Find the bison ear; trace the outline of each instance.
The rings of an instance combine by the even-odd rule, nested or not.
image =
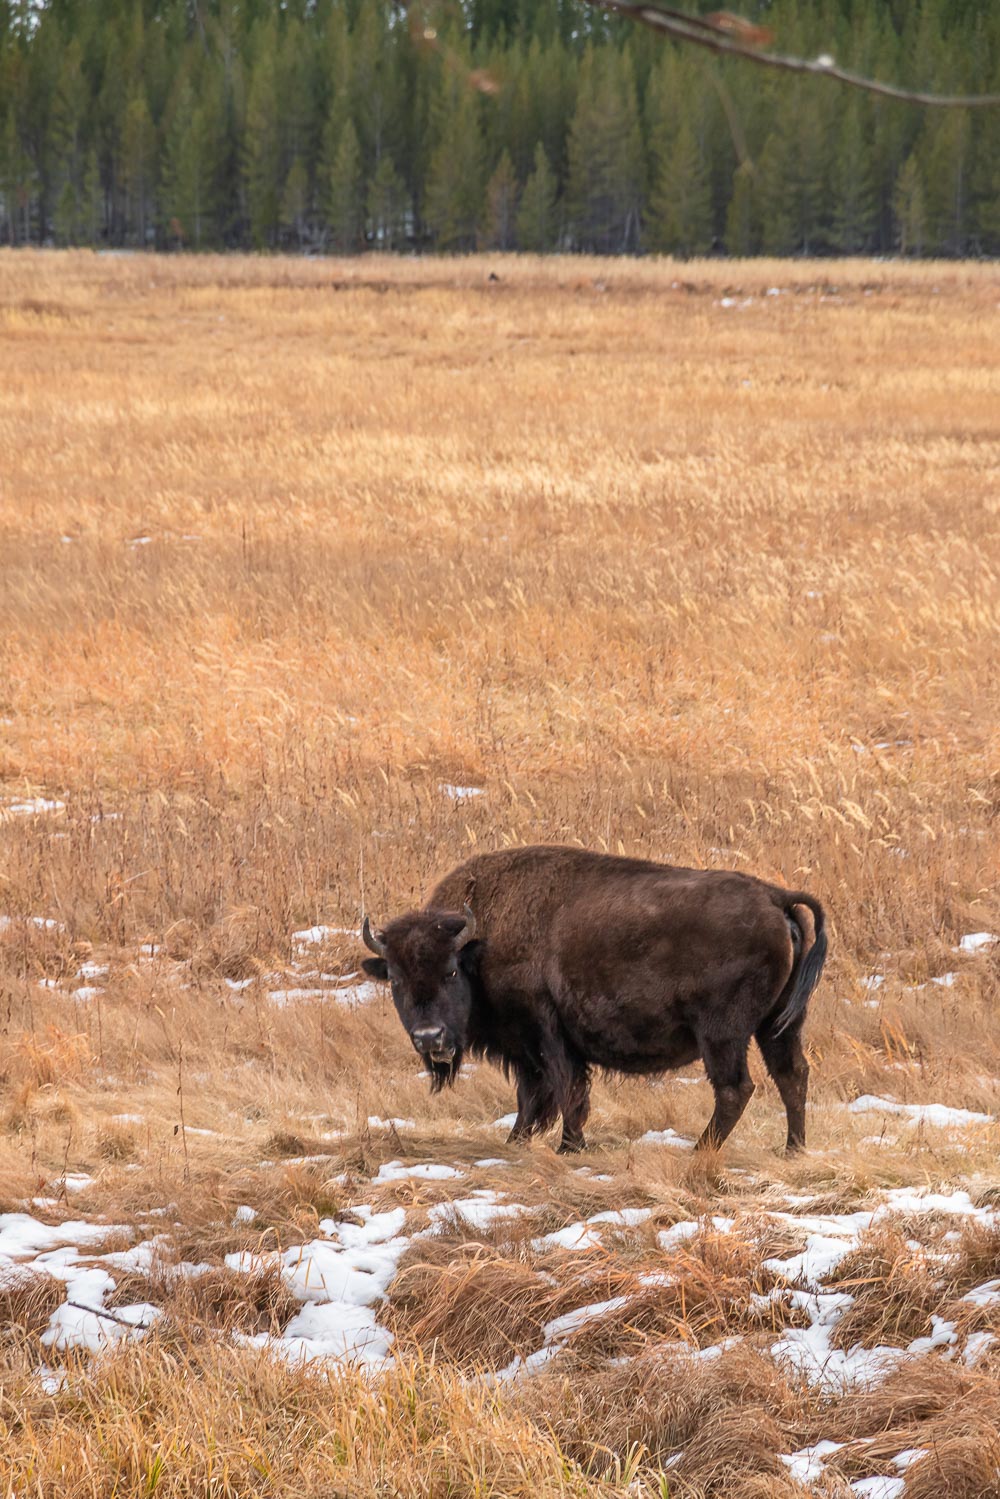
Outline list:
[[[388,981],[388,964],[384,958],[369,958],[362,960],[361,968],[374,979]]]
[[[471,977],[478,973],[481,956],[485,945],[482,941],[473,939],[460,948],[456,956],[458,963],[464,972]]]

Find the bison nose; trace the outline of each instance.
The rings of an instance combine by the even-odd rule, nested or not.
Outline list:
[[[415,1044],[421,1051],[429,1052],[439,1048],[444,1039],[444,1026],[439,1026],[412,1031],[412,1037]]]

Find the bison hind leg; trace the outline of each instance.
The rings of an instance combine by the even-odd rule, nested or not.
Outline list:
[[[715,1096],[715,1107],[712,1118],[696,1144],[697,1149],[721,1146],[738,1122],[755,1090],[747,1068],[747,1041],[703,1041],[702,1052],[705,1068]]]
[[[769,1021],[765,1021],[756,1031],[756,1039],[769,1073],[776,1084],[786,1111],[787,1121],[787,1153],[792,1154],[805,1148],[805,1121],[809,1068],[801,1043],[801,1023],[778,1035],[774,1034]]]

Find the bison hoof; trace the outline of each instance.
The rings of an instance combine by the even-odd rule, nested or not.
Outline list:
[[[563,1138],[556,1152],[562,1154],[578,1153],[585,1149],[585,1141],[583,1136],[571,1138]]]

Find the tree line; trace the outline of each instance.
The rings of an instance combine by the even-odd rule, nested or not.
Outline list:
[[[1000,110],[923,110],[808,77],[788,77],[676,46],[570,0],[454,0],[409,11],[380,0],[0,0],[0,243],[119,247],[473,251],[477,249],[754,255],[889,253],[955,256],[1000,253]],[[1000,5],[983,0],[775,0],[755,7],[783,51],[809,57],[826,54],[869,75],[943,93],[1000,90]]]

